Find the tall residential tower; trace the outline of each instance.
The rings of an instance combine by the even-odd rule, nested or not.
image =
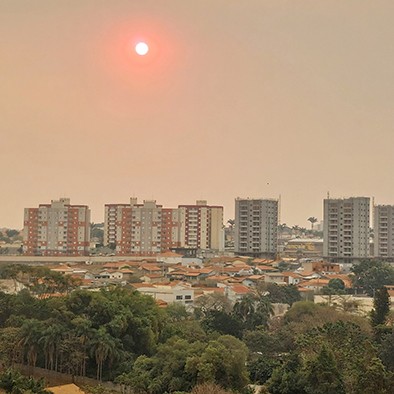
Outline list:
[[[279,215],[279,201],[275,199],[245,199],[237,198],[235,201],[235,253],[243,255],[248,255],[258,257],[264,257],[275,258],[277,253],[277,234]]]
[[[126,255],[150,255],[176,248],[191,248],[205,250],[223,250],[224,246],[223,225],[223,206],[209,206],[206,201],[197,201],[195,205],[180,205],[176,208],[164,208],[153,201],[145,201],[141,204],[137,204],[137,199],[132,198],[129,204],[109,204],[105,205],[104,245],[116,247],[117,254]]]
[[[374,257],[380,258],[386,260],[394,260],[394,205],[377,205],[373,207],[374,211]]]
[[[366,197],[354,197],[343,199],[324,199],[324,235],[323,256],[330,261],[351,263],[360,259],[369,257],[369,237],[370,215],[370,198]]]
[[[87,205],[71,205],[69,198],[62,198],[58,200],[52,200],[50,204],[40,204],[38,208],[26,208],[24,215],[24,226],[23,237],[24,243],[23,250],[25,254],[30,255],[56,256],[61,255],[86,255],[89,253],[90,239],[90,211]]]

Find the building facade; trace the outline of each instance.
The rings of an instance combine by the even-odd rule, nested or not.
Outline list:
[[[180,232],[181,223],[180,222],[180,213],[179,209],[175,208],[163,208],[162,211],[161,236],[161,251],[167,251],[181,247]]]
[[[132,198],[129,204],[105,204],[105,214],[104,245],[116,247],[116,253],[122,255],[149,255],[180,248],[192,248],[206,250],[223,250],[224,246],[223,219],[223,207],[215,206],[208,206],[206,201],[199,201],[194,205],[181,205],[177,208],[164,208],[153,201],[144,201],[142,205],[137,203],[137,199]]]
[[[162,206],[156,204],[156,201],[152,200],[146,200],[141,204],[137,204],[137,200],[131,202],[131,254],[144,255],[153,255],[161,252],[161,234],[162,212]]]
[[[261,257],[275,258],[277,253],[278,239],[279,203],[278,199],[247,199],[237,198],[235,201],[235,252],[241,255]]]
[[[24,214],[24,226],[23,237],[24,243],[23,250],[26,255],[56,256],[63,255],[77,256],[89,254],[90,238],[90,211],[87,205],[71,205],[69,198],[62,198],[58,200],[52,200],[51,204],[40,204],[38,208],[26,208]]]
[[[394,205],[377,205],[373,208],[374,210],[374,257],[379,258],[386,260],[394,260]]]
[[[198,200],[195,205],[179,205],[180,233],[180,239],[181,247],[195,248],[205,250],[223,250],[224,248],[223,210],[223,206],[209,206],[205,200]]]
[[[366,197],[354,197],[343,199],[324,199],[324,231],[323,256],[330,261],[339,262],[351,263],[360,259],[369,257],[369,237],[370,215],[370,198]]]

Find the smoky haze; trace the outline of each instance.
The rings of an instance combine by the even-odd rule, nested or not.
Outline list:
[[[222,0],[69,1],[37,0],[2,0],[0,4],[0,162],[2,170],[0,205],[0,226],[22,228],[23,207],[33,207],[61,196],[70,197],[72,203],[90,205],[94,222],[103,220],[104,203],[127,202],[132,194],[142,199],[155,199],[164,206],[173,207],[205,198],[210,204],[224,205],[226,219],[234,216],[234,197],[282,197],[281,222],[307,226],[309,216],[322,217],[322,200],[329,190],[333,197],[357,195],[374,196],[377,203],[394,203],[394,188],[391,176],[393,166],[394,90],[394,1],[345,1]],[[130,49],[131,41],[143,37],[153,50],[146,59],[136,59]]]

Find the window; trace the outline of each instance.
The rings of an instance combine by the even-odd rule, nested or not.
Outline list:
[[[176,298],[176,300],[182,300],[183,298],[183,296],[181,295],[177,295]]]

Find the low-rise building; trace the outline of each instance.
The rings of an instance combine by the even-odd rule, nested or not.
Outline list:
[[[188,307],[192,307],[194,302],[194,290],[191,286],[174,283],[165,284],[161,283],[152,284],[144,283],[138,284],[133,284],[133,287],[141,293],[143,294],[152,296],[156,300],[162,300],[169,304],[174,303],[180,303]]]

